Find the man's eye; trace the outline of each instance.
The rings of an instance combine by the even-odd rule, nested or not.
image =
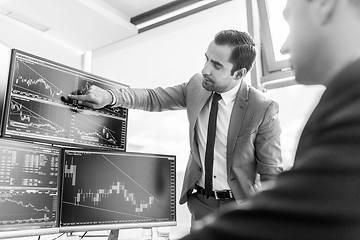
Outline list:
[[[215,69],[220,70],[221,68],[221,66],[214,64]]]

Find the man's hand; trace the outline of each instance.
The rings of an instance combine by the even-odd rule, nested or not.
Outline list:
[[[77,100],[79,105],[82,105],[91,108],[95,109],[99,109],[111,104],[112,100],[112,95],[108,91],[98,87],[94,85],[92,85],[87,91],[84,95],[74,95],[70,94],[67,96],[71,99]]]

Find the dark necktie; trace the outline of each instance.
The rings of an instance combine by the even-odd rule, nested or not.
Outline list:
[[[207,138],[205,156],[205,193],[208,199],[212,191],[213,166],[214,154],[215,135],[216,131],[216,123],[218,108],[218,102],[221,98],[221,95],[215,92],[214,91],[213,98],[213,99],[209,116]]]

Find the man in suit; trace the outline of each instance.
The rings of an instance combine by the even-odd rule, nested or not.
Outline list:
[[[180,200],[180,204],[187,202],[193,221],[197,220],[214,211],[218,211],[225,205],[244,201],[255,194],[261,186],[260,181],[264,185],[269,184],[282,170],[282,161],[280,147],[280,126],[278,116],[278,104],[267,98],[260,92],[248,85],[243,80],[247,73],[251,70],[256,54],[253,40],[247,33],[234,30],[226,30],[218,33],[209,45],[205,54],[206,61],[201,74],[195,74],[189,81],[173,87],[149,89],[138,89],[126,88],[106,90],[93,85],[85,95],[70,95],[69,97],[78,101],[83,105],[93,108],[101,108],[108,105],[133,109],[140,109],[148,111],[158,111],[186,109],[189,122],[189,136],[191,151],[184,178]],[[218,113],[216,118],[215,141],[214,145],[209,147],[208,133],[208,121],[214,94],[221,97],[218,101]],[[213,170],[205,170],[207,166],[205,159],[209,152]],[[205,179],[206,172],[210,177]]]
[[[272,239],[331,240],[360,239],[360,74],[360,0],[289,0],[283,13],[290,27],[290,34],[282,49],[283,52],[289,52],[297,81],[306,84],[322,84],[326,86],[324,94],[309,119],[302,133],[297,150],[294,167],[290,170],[279,175],[273,188],[262,192],[246,203],[246,207],[233,209],[219,216],[206,217],[191,234],[185,237],[186,240],[201,239],[207,240],[218,239]]]

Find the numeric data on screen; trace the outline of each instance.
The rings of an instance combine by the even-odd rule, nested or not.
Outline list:
[[[23,225],[55,226],[57,220],[59,172],[59,166],[60,150],[55,148],[45,146],[28,144],[13,141],[1,140],[0,153],[0,228],[19,227]]]

